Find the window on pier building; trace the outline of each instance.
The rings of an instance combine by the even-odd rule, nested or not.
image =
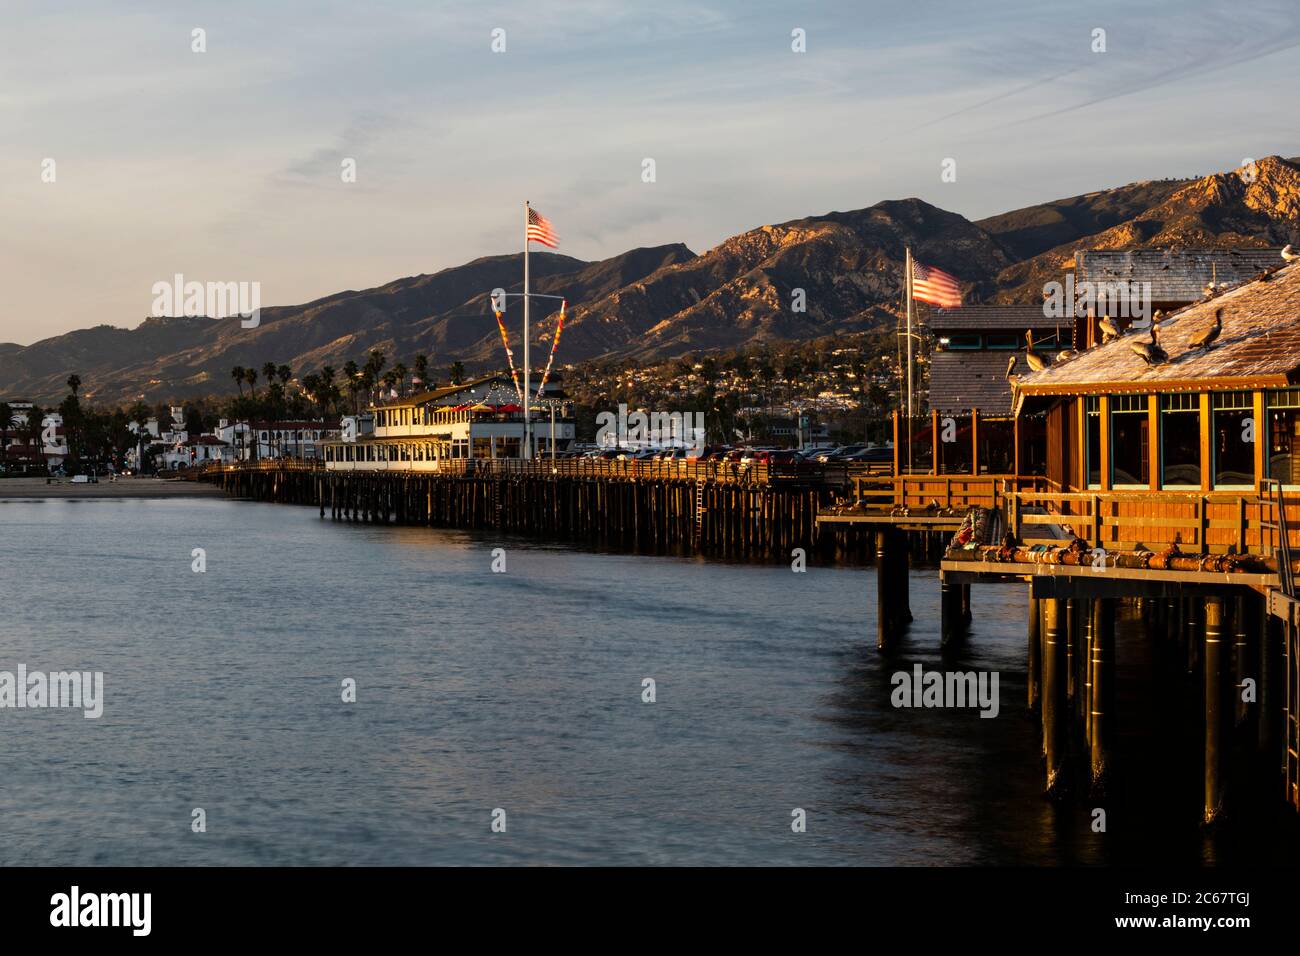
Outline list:
[[[1163,487],[1201,487],[1200,430],[1200,396],[1192,393],[1162,395],[1160,409],[1161,433],[1161,483]]]
[[[1268,476],[1286,485],[1293,486],[1300,485],[1300,388],[1280,391],[1270,391],[1267,396],[1267,433]]]
[[[1110,451],[1111,459],[1111,488],[1147,488],[1150,484],[1150,463],[1152,448],[1149,432],[1148,395],[1117,395],[1110,398],[1111,429]]]
[[[980,418],[978,422],[978,474],[1011,474],[1014,467],[1015,428],[1013,419],[988,419]]]
[[[1253,397],[1251,392],[1239,391],[1211,394],[1212,420],[1212,452],[1214,487],[1219,488],[1249,488],[1254,486],[1254,443],[1256,439],[1253,418]]]
[[[487,459],[491,457],[491,437],[474,437],[472,447],[474,459]]]
[[[1100,488],[1101,480],[1101,428],[1100,399],[1096,396],[1088,396],[1084,398],[1087,487],[1092,488]]]
[[[938,458],[936,474],[972,474],[972,451],[971,424],[970,415],[958,415],[939,412],[937,444]]]

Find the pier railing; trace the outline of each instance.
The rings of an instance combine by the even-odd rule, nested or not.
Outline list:
[[[1041,490],[1019,491],[1007,497],[1005,505],[1006,526],[1027,545],[1057,544],[1076,536],[1091,546],[1115,550],[1163,550],[1175,545],[1181,551],[1195,553],[1254,553],[1272,556],[1279,546],[1279,528],[1284,535],[1288,524],[1298,526],[1300,497],[1284,497],[1280,489],[1275,494],[1225,491],[1193,492],[1159,491],[1062,492]]]
[[[747,485],[822,484],[846,487],[858,478],[870,475],[872,464],[840,463],[801,468],[725,461],[565,459],[538,458],[533,460],[511,459],[466,459],[431,462],[365,462],[361,468],[339,468],[337,474],[413,475],[418,476],[620,478],[639,480],[684,480]],[[198,475],[224,471],[321,471],[326,469],[321,461],[279,459],[223,465],[210,465],[197,470]]]
[[[943,509],[965,509],[973,506],[1000,508],[1006,494],[1016,489],[1037,487],[1041,479],[1006,475],[910,475],[888,476],[858,475],[850,479],[853,501],[883,508],[927,508],[936,505]]]

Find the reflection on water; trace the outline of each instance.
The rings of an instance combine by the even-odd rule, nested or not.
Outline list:
[[[98,721],[67,711],[0,710],[0,811],[6,824],[0,864],[372,864],[589,863],[1038,864],[1294,857],[1295,837],[1279,812],[1251,816],[1253,832],[1205,839],[1197,825],[1197,784],[1167,779],[1182,764],[1155,758],[1139,635],[1120,634],[1123,763],[1126,787],[1110,809],[1108,835],[1092,834],[1084,803],[1057,808],[1039,797],[1038,727],[1024,712],[1024,586],[978,586],[971,640],[946,660],[938,654],[938,589],[932,571],[912,572],[913,629],[893,661],[874,651],[874,575],[861,569],[771,566],[599,553],[483,534],[331,523],[308,509],[240,502],[103,500],[0,503],[0,666],[104,671],[106,710]],[[925,667],[1000,672],[1001,716],[986,721],[974,710],[892,709],[889,674],[919,662]],[[491,548],[506,547],[507,573],[491,574]],[[189,830],[195,807],[206,810],[208,833]],[[506,810],[507,832],[489,831],[493,808]],[[206,549],[207,572],[191,572],[193,548]],[[357,703],[340,700],[344,678],[357,681]],[[807,832],[790,830],[795,807],[807,812]],[[655,679],[656,702],[642,703],[642,680]]]

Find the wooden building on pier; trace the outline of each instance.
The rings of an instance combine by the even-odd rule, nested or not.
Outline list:
[[[525,457],[525,422],[519,395],[510,377],[495,374],[458,385],[447,386],[374,403],[368,408],[374,424],[370,432],[344,434],[340,440],[325,444],[325,466],[328,471],[434,472],[471,460],[521,459]],[[574,424],[567,414],[568,406],[564,393],[553,389],[541,400],[534,399],[531,430],[534,458],[569,449],[574,439]]]

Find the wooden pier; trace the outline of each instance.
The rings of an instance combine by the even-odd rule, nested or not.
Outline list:
[[[315,506],[335,520],[477,529],[587,541],[633,549],[706,552],[725,556],[790,558],[796,547],[808,553],[817,546],[816,512],[836,493],[835,477],[770,474],[765,468],[732,469],[723,463],[664,462],[471,460],[436,472],[334,472],[302,463],[268,463],[208,469],[198,476],[237,497]]]

